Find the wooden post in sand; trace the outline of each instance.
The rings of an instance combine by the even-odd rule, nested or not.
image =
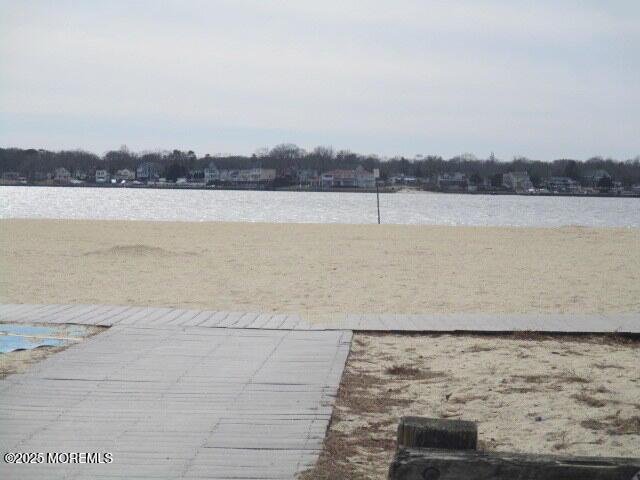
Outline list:
[[[640,480],[640,458],[577,457],[476,451],[477,435],[477,428],[474,422],[414,417],[403,417],[398,428],[398,449],[389,470],[389,480],[508,480],[518,479],[539,480]]]
[[[437,449],[472,450],[477,449],[477,427],[474,422],[459,420],[448,420],[410,416],[401,418],[398,428],[397,440],[398,448],[404,447],[411,448],[433,448]]]

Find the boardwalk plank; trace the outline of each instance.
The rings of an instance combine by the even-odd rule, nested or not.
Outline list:
[[[87,324],[110,325],[114,324],[165,327],[200,325],[204,327],[229,328],[318,330],[329,329],[345,329],[357,331],[377,330],[384,331],[473,331],[496,332],[525,330],[569,333],[573,332],[592,333],[617,332],[640,333],[640,314],[466,314],[437,314],[415,315],[381,314],[346,314],[331,325],[324,326],[320,323],[308,323],[295,314],[272,314],[236,311],[232,312],[204,311],[167,308],[96,305],[48,305],[0,304],[0,320],[7,322],[83,323]]]
[[[348,349],[349,334],[338,331],[253,330],[186,327],[148,328],[121,324],[45,360],[26,373],[8,377],[0,396],[0,446],[27,451],[111,451],[116,461],[107,468],[93,470],[85,465],[67,465],[60,470],[62,478],[100,474],[107,478],[193,478],[205,472],[210,477],[232,473],[247,477],[254,466],[263,478],[292,478],[298,470],[314,462],[321,448]],[[20,470],[20,478],[39,478],[45,475],[40,467],[27,465]],[[16,473],[11,465],[0,465],[0,477],[6,478]],[[48,470],[48,478],[56,478],[57,471]],[[273,454],[280,459],[273,463]]]
[[[171,325],[172,326],[178,326],[192,318],[198,315],[201,312],[197,310],[181,310],[180,314],[165,322],[167,326]]]
[[[123,321],[124,321],[137,314],[143,313],[146,309],[143,307],[129,307],[125,309],[111,317],[108,318],[109,325],[116,325]]]
[[[212,316],[208,319],[198,324],[198,326],[211,328],[212,327],[218,327],[221,323],[225,319],[229,316],[230,312],[223,311],[219,311]]]
[[[211,318],[216,312],[209,310],[204,310],[200,311],[196,311],[196,314],[188,317],[180,322],[180,326],[196,326],[203,322],[204,322]]]
[[[50,313],[56,312],[70,308],[70,305],[51,305],[48,309],[39,305],[21,305],[16,309],[12,310],[9,321],[16,322],[30,321],[28,322],[36,321],[41,313],[46,310]]]
[[[135,323],[136,326],[151,326],[156,327],[163,326],[157,320],[161,318],[175,310],[171,308],[161,307],[149,307],[150,314],[138,319]]]

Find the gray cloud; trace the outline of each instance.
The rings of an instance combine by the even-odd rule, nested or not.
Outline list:
[[[600,154],[627,158],[640,154],[640,87],[640,4],[634,1],[618,2],[377,1],[307,2],[233,0],[221,1],[0,2],[0,143],[6,146],[80,147],[100,151],[126,143],[131,149],[192,148],[202,153],[226,151],[252,152],[256,147],[294,141],[307,148],[323,142],[359,151],[392,154],[438,153],[447,156],[470,150],[484,156],[493,150],[500,156],[524,155],[545,159],[563,156],[583,157]]]

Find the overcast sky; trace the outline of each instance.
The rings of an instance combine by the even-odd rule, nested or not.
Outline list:
[[[318,145],[384,155],[438,154],[447,157],[469,151],[485,159],[492,151],[503,160],[519,155],[546,160],[564,157],[585,159],[597,155],[626,159],[640,154],[640,0],[558,1],[296,0],[56,1],[0,0],[0,145],[54,149],[80,148],[102,153],[125,144],[132,150],[183,149],[204,153],[249,153],[281,143],[294,143],[308,149]]]

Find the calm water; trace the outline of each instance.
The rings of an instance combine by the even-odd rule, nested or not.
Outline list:
[[[0,191],[0,218],[109,219],[180,221],[224,221],[294,223],[377,223],[375,194],[347,193],[244,191],[167,190],[120,188],[69,188],[15,187],[1,186]],[[537,197],[412,193],[381,194],[380,201],[382,224],[421,224],[499,226],[555,226],[568,225],[640,227],[640,198],[622,198]]]

